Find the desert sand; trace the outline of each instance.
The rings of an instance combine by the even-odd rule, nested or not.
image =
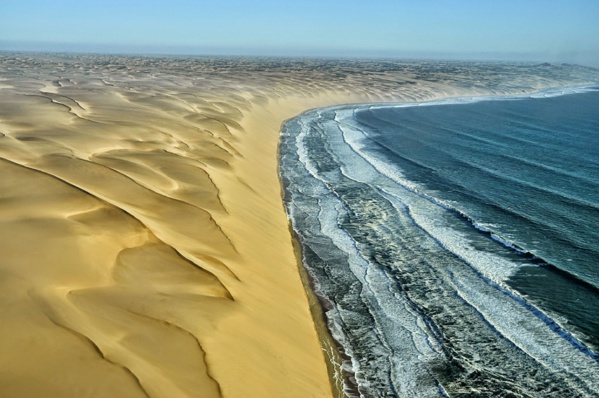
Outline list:
[[[0,397],[339,397],[333,349],[319,318],[317,301],[305,288],[283,205],[277,167],[277,147],[281,122],[310,108],[346,103],[424,100],[448,96],[530,92],[546,87],[588,83],[587,69],[565,65],[532,65],[517,67],[506,64],[210,58],[157,58],[79,55],[40,55],[1,53],[0,66]]]

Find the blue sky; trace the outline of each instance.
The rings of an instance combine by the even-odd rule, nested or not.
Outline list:
[[[505,0],[501,1],[401,0],[319,0],[193,1],[189,0],[141,1],[0,0],[0,49],[100,52],[164,53],[177,54],[225,54],[414,57],[542,60],[553,62],[574,62],[599,66],[599,0]]]

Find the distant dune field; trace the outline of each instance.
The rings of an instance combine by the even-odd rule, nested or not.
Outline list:
[[[419,101],[448,96],[530,92],[547,87],[588,83],[587,69],[566,65],[525,65],[465,63],[208,58],[150,58],[117,56],[0,54],[0,397],[325,397],[339,394],[325,340],[320,339],[310,308],[318,305],[305,291],[282,203],[277,168],[278,131],[283,121],[309,108],[345,103],[403,101]]]

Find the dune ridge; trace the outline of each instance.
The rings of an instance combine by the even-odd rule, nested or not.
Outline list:
[[[446,96],[528,92],[547,87],[596,82],[596,70],[566,65],[517,67],[501,64],[217,58],[157,58],[79,55],[37,55],[2,53],[0,57],[0,244],[0,312],[0,396],[107,397],[324,397],[338,395],[309,308],[317,304],[305,292],[282,203],[277,170],[278,131],[283,121],[307,109],[341,103],[427,100]]]

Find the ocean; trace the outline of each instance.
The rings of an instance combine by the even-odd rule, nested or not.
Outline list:
[[[599,87],[547,90],[535,95],[449,99],[417,104],[376,104],[334,107],[309,111],[287,122],[281,131],[280,168],[286,209],[302,249],[304,266],[322,303],[329,328],[343,356],[343,382],[347,396],[386,397],[485,396],[494,397],[599,397],[599,140]]]

